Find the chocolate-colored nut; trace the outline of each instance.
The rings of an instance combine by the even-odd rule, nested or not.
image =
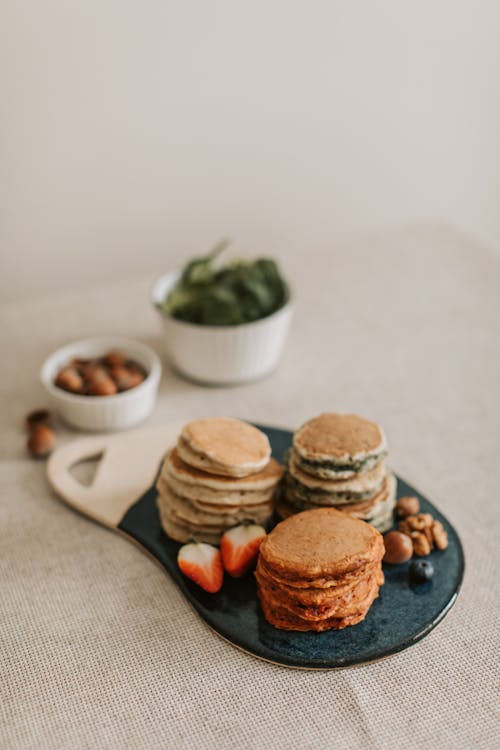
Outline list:
[[[90,380],[87,385],[87,391],[88,395],[97,396],[109,396],[117,393],[117,387],[113,380],[109,376],[103,377],[99,376]]]
[[[120,352],[116,351],[110,351],[102,357],[102,361],[105,365],[109,367],[122,366],[125,364],[126,359],[124,355]]]
[[[27,447],[32,457],[41,458],[50,454],[55,445],[55,436],[53,430],[45,425],[41,424],[34,427],[27,442]]]
[[[383,560],[385,562],[391,564],[399,564],[407,561],[413,556],[413,546],[412,541],[409,536],[399,531],[391,531],[384,535],[385,554]]]
[[[55,384],[58,387],[73,393],[82,393],[84,388],[83,379],[76,369],[70,367],[66,367],[61,370],[56,377]]]
[[[399,517],[405,517],[409,515],[413,515],[419,513],[420,508],[420,504],[418,498],[414,496],[406,496],[399,499],[396,505],[396,512]]]
[[[40,409],[31,412],[27,415],[25,419],[25,423],[27,430],[31,432],[35,427],[42,424],[51,428],[52,424],[52,417],[50,412],[46,409]]]

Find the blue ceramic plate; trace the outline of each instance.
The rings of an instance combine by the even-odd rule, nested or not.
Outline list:
[[[252,573],[237,581],[226,576],[223,588],[216,594],[207,594],[180,573],[176,560],[180,544],[167,537],[161,527],[156,506],[156,491],[153,487],[127,511],[118,528],[144,546],[168,571],[184,595],[211,628],[233,645],[263,660],[289,667],[307,669],[333,669],[363,664],[390,656],[412,645],[428,634],[445,616],[457,598],[464,572],[464,555],[458,535],[445,517],[415,489],[398,478],[398,496],[415,495],[419,498],[422,512],[428,512],[442,522],[448,534],[449,546],[445,552],[434,551],[429,557],[435,568],[435,575],[429,583],[413,585],[408,582],[408,564],[384,567],[386,582],[364,621],[360,624],[337,631],[310,633],[277,630],[264,619],[257,598],[255,581]],[[258,425],[268,435],[275,458],[282,462],[292,440],[292,432]]]

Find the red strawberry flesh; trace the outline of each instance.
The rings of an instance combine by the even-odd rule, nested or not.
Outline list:
[[[231,529],[222,536],[221,543],[221,555],[224,568],[232,577],[239,578],[246,574],[255,564],[258,556],[260,545],[266,534],[264,527],[254,524],[246,525],[242,524]]]
[[[211,545],[203,543],[189,543],[180,548],[177,559],[180,570],[191,580],[207,592],[212,593],[219,591],[222,586],[224,573],[220,551]]]

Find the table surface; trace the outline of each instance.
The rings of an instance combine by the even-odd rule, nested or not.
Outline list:
[[[1,434],[0,573],[2,600],[0,611],[0,747],[5,748],[253,748],[494,748],[498,734],[493,683],[498,652],[498,474],[500,399],[500,264],[496,258],[447,228],[428,226],[316,249],[282,259],[296,292],[296,311],[287,351],[278,370],[262,382],[231,388],[204,388],[181,379],[166,364],[157,407],[146,426],[205,415],[226,414],[294,429],[309,417],[326,410],[353,411],[380,421],[389,436],[391,463],[398,473],[429,496],[453,522],[465,544],[466,576],[457,604],[439,627],[418,645],[383,662],[340,672],[298,672],[260,662],[223,642],[200,621],[165,574],[128,542],[67,509],[47,486],[44,463],[26,458],[22,418],[30,409],[47,404],[36,375],[44,357],[63,343],[89,335],[122,334],[141,339],[161,353],[161,329],[147,298],[150,279],[139,279],[11,304],[1,309],[2,369],[0,387]],[[59,426],[59,444],[77,435]]]

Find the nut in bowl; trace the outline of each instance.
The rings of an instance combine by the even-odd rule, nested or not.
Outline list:
[[[213,262],[228,243],[219,244],[208,256],[190,261],[182,271],[172,271],[157,279],[152,290],[152,301],[162,317],[167,355],[173,366],[181,373],[191,379],[206,384],[235,384],[260,378],[268,374],[277,366],[285,345],[292,313],[291,294],[274,261],[262,258],[252,261],[235,261],[216,267]]]
[[[49,395],[53,407],[66,422],[76,428],[88,431],[109,431],[127,429],[144,420],[153,411],[161,374],[161,365],[158,356],[148,347],[138,341],[117,337],[103,337],[77,341],[59,349],[46,359],[42,367],[40,375],[43,384]]]

